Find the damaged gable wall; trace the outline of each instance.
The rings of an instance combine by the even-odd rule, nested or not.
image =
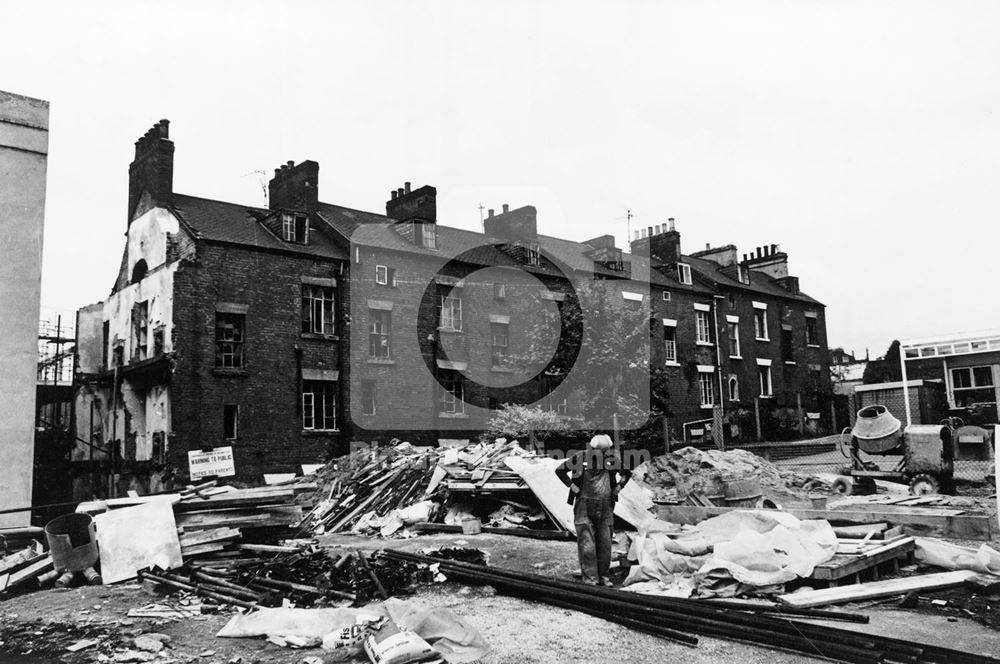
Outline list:
[[[193,258],[194,244],[171,211],[161,207],[151,207],[134,220],[128,229],[125,256],[115,290],[106,300],[79,310],[77,318],[78,371],[82,378],[76,394],[76,433],[78,440],[73,453],[73,460],[106,460],[109,441],[119,440],[118,452],[126,462],[158,461],[164,457],[171,430],[171,404],[169,378],[170,357],[173,352],[173,296],[175,275],[186,259]],[[140,339],[139,311],[145,312],[145,334]],[[114,388],[114,370],[117,365],[120,385],[116,396]]]

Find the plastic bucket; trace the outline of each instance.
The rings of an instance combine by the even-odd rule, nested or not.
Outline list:
[[[44,529],[55,569],[61,571],[78,572],[94,566],[98,559],[98,552],[96,540],[96,528],[91,515],[80,513],[72,513],[58,517],[47,524]]]

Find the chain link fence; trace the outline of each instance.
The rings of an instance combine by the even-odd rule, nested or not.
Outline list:
[[[851,465],[847,450],[842,450],[839,435],[791,443],[775,443],[746,446],[747,449],[767,458],[778,466],[803,474],[844,474],[849,470]],[[954,461],[954,476],[956,480],[978,483],[985,482],[995,471],[993,458],[984,460],[958,459]],[[903,457],[899,455],[869,455],[862,452],[861,459],[875,463],[882,470],[892,470],[902,463]]]

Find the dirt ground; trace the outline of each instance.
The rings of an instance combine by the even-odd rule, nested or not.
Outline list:
[[[168,635],[169,646],[154,663],[252,664],[256,663],[299,664],[308,656],[331,662],[331,656],[320,649],[290,650],[259,639],[224,639],[213,636],[228,621],[230,613],[180,620],[127,619],[126,612],[164,598],[148,594],[138,584],[49,590],[16,597],[0,604],[0,661],[4,664],[79,663],[96,662],[129,646],[137,635],[152,632]],[[493,589],[449,583],[420,587],[411,600],[427,606],[446,606],[473,623],[493,648],[483,661],[487,664],[514,664],[560,662],[593,663],[622,660],[652,664],[681,658],[693,664],[716,662],[785,664],[813,661],[809,658],[724,640],[702,638],[696,648],[671,643],[583,614],[496,594]],[[410,551],[456,545],[476,546],[490,553],[490,565],[568,579],[576,569],[574,544],[482,534],[477,536],[431,535],[388,541],[346,536],[321,537],[322,545],[365,549],[392,548]],[[869,625],[849,625],[856,629],[956,647],[975,653],[996,654],[1000,651],[1000,632],[981,624],[958,606],[938,607],[931,604],[927,595],[914,610],[896,609],[897,600],[851,607],[872,617]],[[75,653],[66,652],[66,647],[85,638],[97,640],[99,644]],[[977,599],[984,606],[1000,606],[1000,596]],[[969,601],[967,591],[952,591],[953,599]]]

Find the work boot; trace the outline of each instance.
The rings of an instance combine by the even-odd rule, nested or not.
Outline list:
[[[613,588],[614,584],[610,579],[606,578],[601,578],[598,583],[598,585],[605,587]]]

